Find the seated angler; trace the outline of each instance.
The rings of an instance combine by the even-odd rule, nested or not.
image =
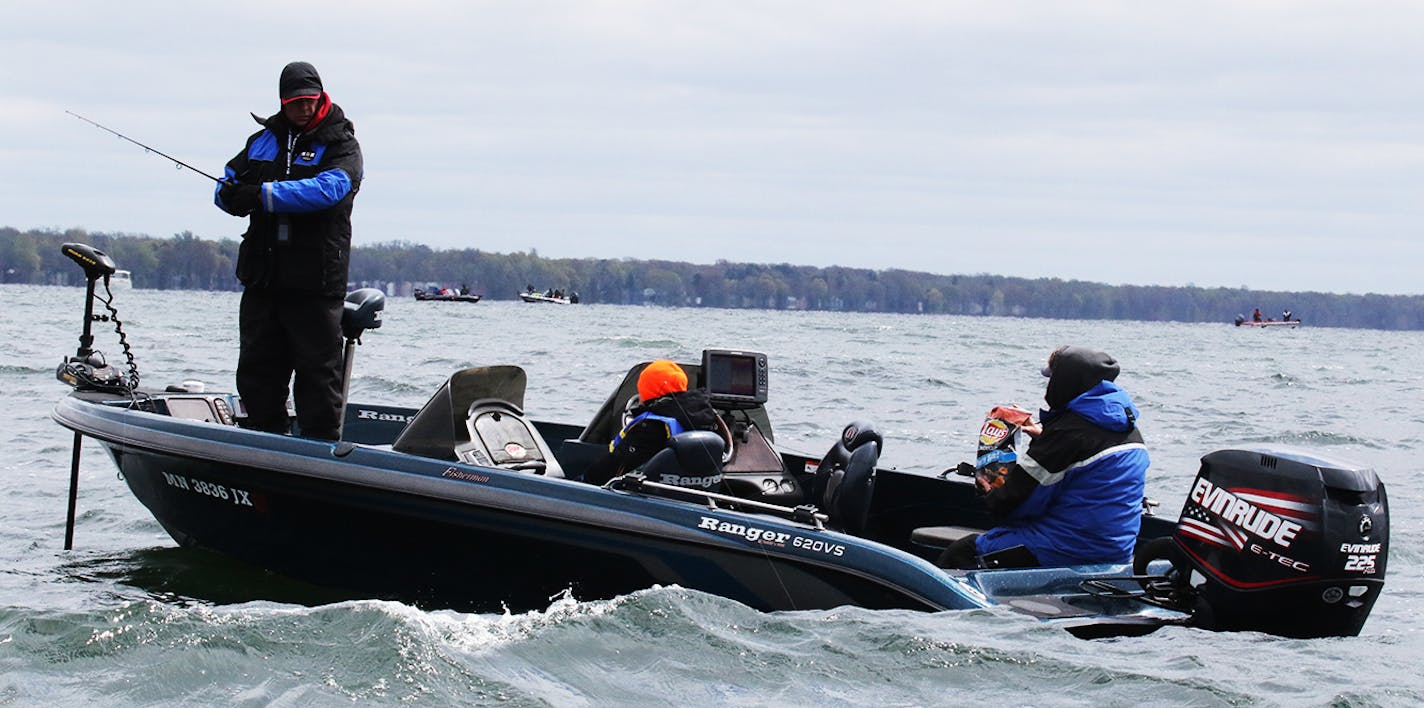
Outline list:
[[[657,360],[647,365],[639,375],[638,383],[639,405],[631,411],[634,416],[610,442],[608,454],[595,461],[584,474],[584,481],[600,485],[617,476],[640,467],[662,449],[674,435],[691,430],[719,431],[721,423],[706,393],[700,390],[688,390],[687,376],[680,366],[670,360]]]
[[[951,544],[938,559],[938,566],[952,568],[979,568],[979,556],[1022,545],[1032,556],[1028,565],[1055,566],[1130,562],[1140,527],[1148,454],[1136,422],[1140,414],[1127,393],[1114,383],[1120,367],[1109,354],[1070,345],[1054,352],[1043,372],[1049,379],[1044,397],[1050,408],[1040,413],[1040,425],[1027,424],[1022,429],[1033,438],[1026,452],[1011,466],[1004,484],[985,495],[986,504],[1002,518],[998,525],[983,534],[973,534]]]

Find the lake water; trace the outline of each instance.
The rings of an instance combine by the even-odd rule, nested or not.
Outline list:
[[[62,551],[71,433],[49,420],[50,408],[68,389],[54,379],[54,368],[78,346],[84,295],[79,288],[0,286],[0,382],[5,390],[0,421],[0,705],[201,705],[500,704],[504,705],[717,704],[754,705],[1399,705],[1424,703],[1421,626],[1421,456],[1424,452],[1424,333],[1311,328],[1257,331],[1220,325],[621,307],[389,301],[383,328],[367,334],[357,356],[351,397],[364,401],[419,407],[453,370],[469,365],[514,363],[530,373],[525,407],[534,418],[584,423],[631,364],[660,356],[695,362],[705,346],[765,351],[772,365],[770,412],[780,446],[820,454],[853,418],[875,420],[887,439],[881,464],[931,474],[972,456],[982,415],[997,403],[1041,406],[1043,359],[1057,345],[1073,343],[1108,350],[1124,367],[1119,382],[1136,398],[1153,460],[1147,489],[1175,519],[1202,454],[1222,447],[1281,442],[1374,466],[1387,485],[1392,508],[1392,550],[1386,588],[1360,638],[1307,640],[1170,628],[1142,638],[1087,641],[1013,613],[994,611],[927,613],[858,610],[761,613],[720,598],[678,588],[655,588],[601,603],[557,599],[544,611],[522,614],[467,614],[372,601],[317,604],[290,602],[311,594],[272,576],[176,545],[129,493],[97,443],[83,445],[75,551]],[[197,379],[230,391],[235,366],[237,293],[129,291],[116,301],[146,387]],[[98,322],[96,347],[122,363],[112,325]]]

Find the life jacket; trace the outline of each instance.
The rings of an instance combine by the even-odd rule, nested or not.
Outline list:
[[[610,442],[608,451],[613,452],[624,444],[630,432],[644,422],[661,423],[667,428],[667,439],[684,431],[684,427],[680,421],[672,417],[659,415],[651,412],[645,412],[635,416]]]

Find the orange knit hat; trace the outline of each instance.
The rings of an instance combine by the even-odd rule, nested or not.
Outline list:
[[[652,362],[646,366],[640,374],[638,381],[638,390],[641,401],[646,402],[676,392],[686,391],[688,383],[686,374],[679,365],[669,360],[661,359]]]

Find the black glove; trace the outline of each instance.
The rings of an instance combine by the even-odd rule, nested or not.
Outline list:
[[[260,205],[260,184],[225,183],[219,190],[219,197],[230,213],[240,216],[245,216],[258,209]]]

